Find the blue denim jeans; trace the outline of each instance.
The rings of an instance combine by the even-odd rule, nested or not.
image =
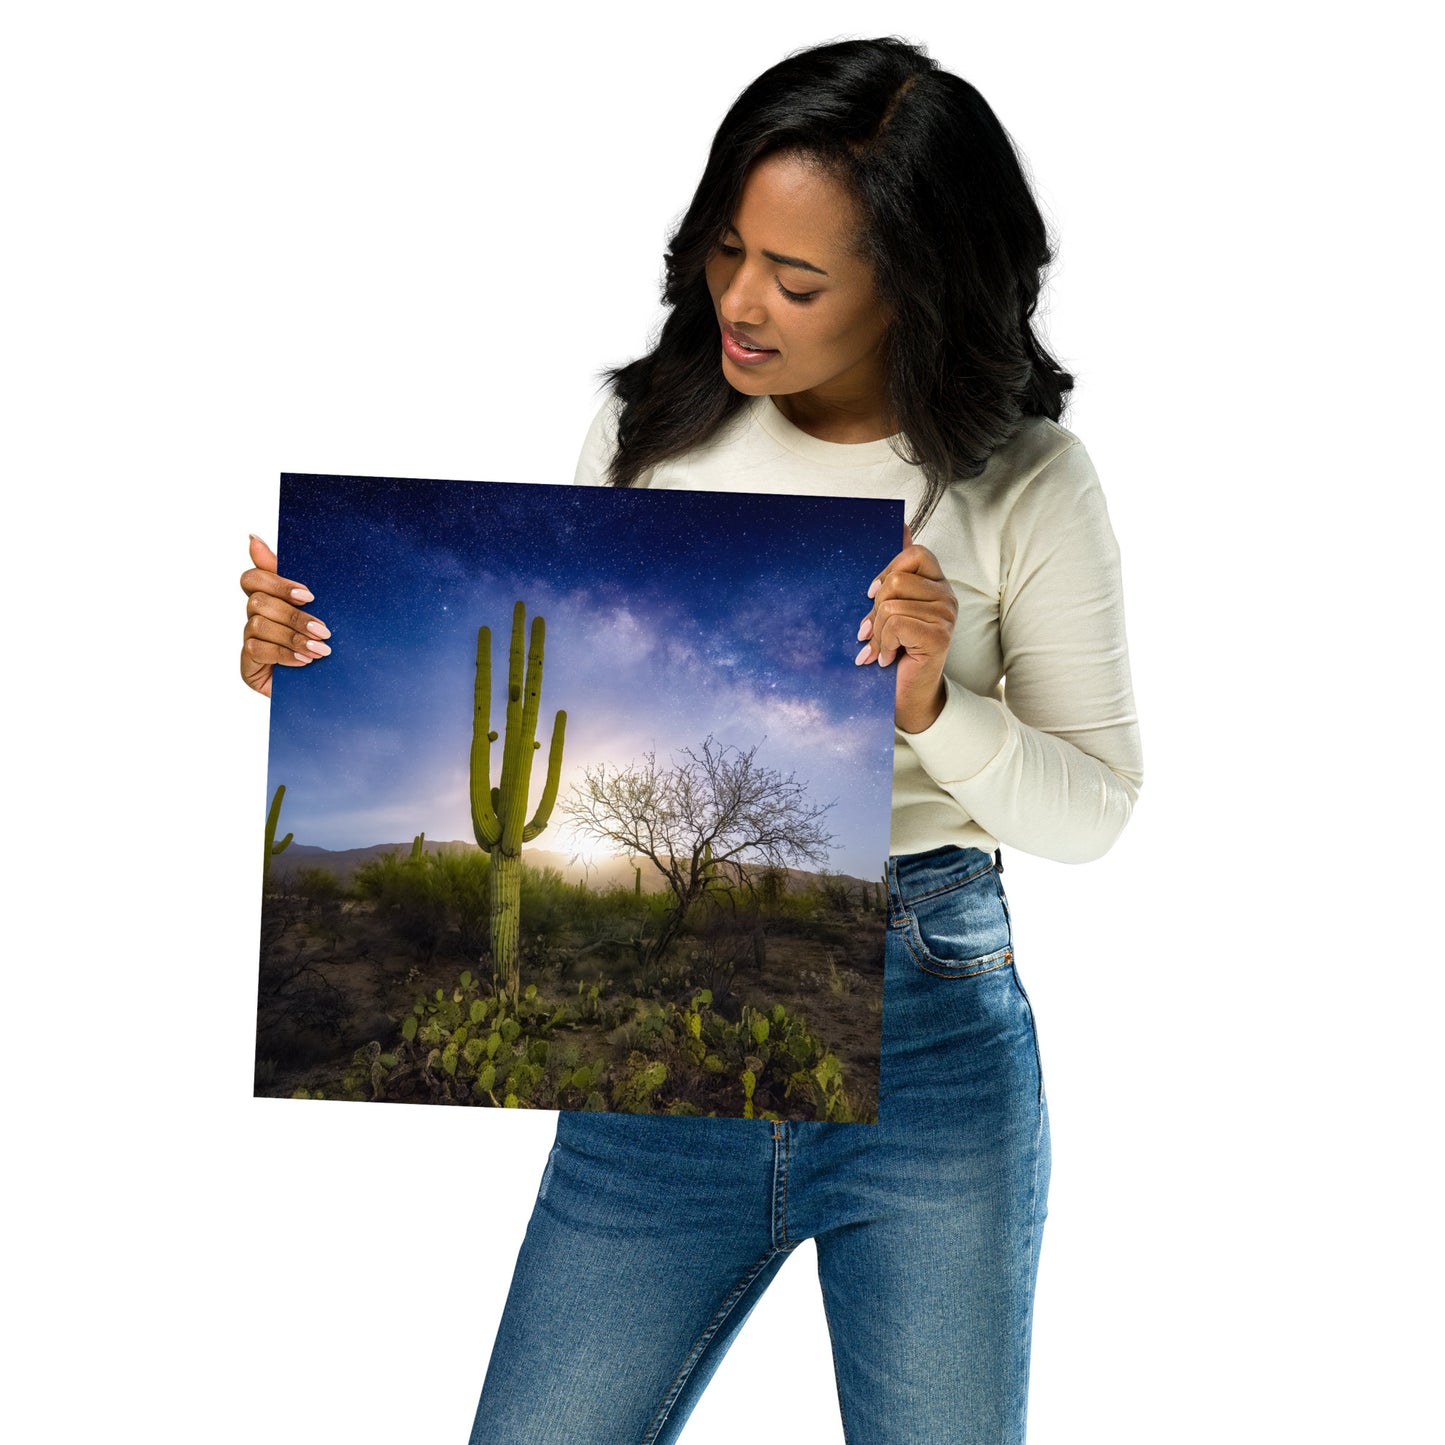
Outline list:
[[[1033,1294],[1050,1172],[1047,1112],[1031,1009],[1015,969],[1007,902],[992,857],[976,849],[946,848],[890,859],[879,1117],[874,1125],[562,1112],[513,1277],[472,1431],[470,1445],[661,1445],[678,1440],[691,1409],[764,1289],[800,1241],[814,1239],[846,1439],[853,1445],[998,1445],[1024,1441]]]

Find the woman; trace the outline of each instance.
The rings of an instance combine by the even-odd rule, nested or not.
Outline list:
[[[584,442],[577,482],[904,498],[913,531],[874,579],[860,579],[859,664],[892,668],[896,729],[879,1123],[869,1126],[561,1113],[474,1420],[473,1442],[672,1442],[736,1332],[792,1248],[814,1238],[846,1435],[852,1443],[1023,1440],[1033,1293],[1049,1174],[1047,1111],[1030,1006],[1016,974],[998,844],[1070,862],[1100,857],[1126,823],[1141,780],[1116,548],[1098,482],[1081,444],[1056,423],[1071,382],[1034,337],[1031,320],[1049,255],[1045,228],[1009,140],[979,93],[907,43],[879,39],[829,44],[789,58],[757,79],[730,109],[667,257],[666,321],[654,351],[611,374],[613,389]],[[302,610],[310,593],[276,574],[274,555],[254,542],[242,675],[267,692],[272,665],[305,665],[326,650],[324,625]]]

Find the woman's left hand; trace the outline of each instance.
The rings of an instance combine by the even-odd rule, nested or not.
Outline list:
[[[905,523],[903,550],[890,561],[868,590],[874,604],[858,630],[857,638],[865,643],[855,659],[856,666],[877,661],[883,668],[896,663],[895,724],[902,732],[921,733],[939,717],[945,702],[943,669],[957,615],[957,599],[932,551],[913,543],[911,532]]]

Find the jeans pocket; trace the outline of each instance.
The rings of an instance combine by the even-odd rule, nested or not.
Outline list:
[[[996,869],[991,865],[965,879],[904,903],[900,928],[914,961],[921,970],[939,977],[966,979],[1013,963],[1011,928],[1008,910]]]

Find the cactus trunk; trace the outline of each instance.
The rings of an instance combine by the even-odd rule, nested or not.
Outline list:
[[[525,608],[520,600],[514,607],[509,659],[505,731],[499,784],[491,784],[491,745],[499,736],[490,726],[491,688],[491,629],[479,627],[474,694],[474,726],[471,750],[470,789],[474,831],[478,844],[489,851],[492,862],[490,886],[492,962],[496,985],[516,1002],[519,988],[518,942],[520,933],[520,848],[544,831],[556,801],[567,713],[556,712],[543,795],[530,821],[525,821],[534,751],[541,747],[536,738],[544,657],[545,621],[534,616],[524,670],[522,646]]]
[[[490,937],[495,976],[499,990],[505,992],[514,1002],[518,999],[520,985],[518,955],[520,928],[520,899],[521,861],[519,856],[509,855],[497,849],[492,852]]]

